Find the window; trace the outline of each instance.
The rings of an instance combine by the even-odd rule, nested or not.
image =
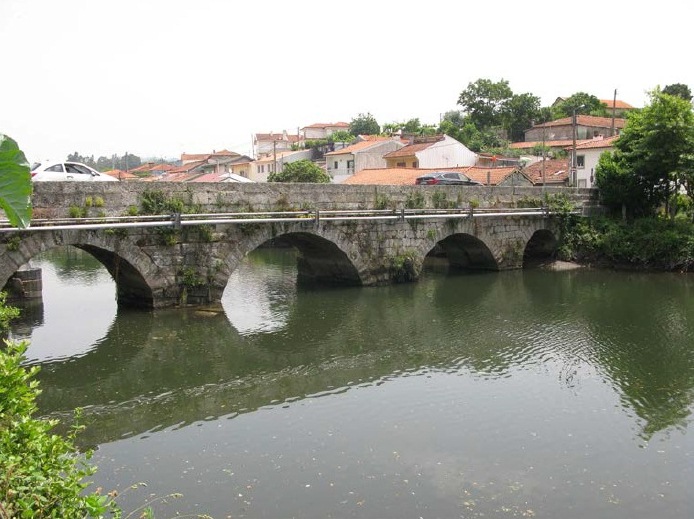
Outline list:
[[[415,161],[413,161],[412,164],[412,168],[417,168],[418,166],[417,162]]]
[[[336,169],[337,171],[338,167],[338,161],[334,161],[334,169]]]
[[[583,155],[577,155],[576,158],[576,164],[578,169],[584,169],[585,167],[585,156]]]
[[[404,168],[406,167],[406,163],[404,162],[398,162],[397,164],[396,162],[396,167],[400,167]]]
[[[46,169],[46,171],[57,172],[64,172],[62,164],[57,164],[55,165],[50,167]]]

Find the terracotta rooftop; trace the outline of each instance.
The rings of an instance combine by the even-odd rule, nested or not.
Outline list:
[[[623,101],[619,100],[610,99],[608,100],[600,100],[601,103],[607,105],[608,109],[614,108],[613,106],[617,109],[625,109],[627,110],[635,108],[633,106]]]
[[[581,150],[588,149],[613,148],[615,142],[620,136],[610,136],[612,137],[599,138],[595,138],[588,141],[581,142],[581,144],[577,144],[576,148]]]
[[[339,122],[335,123],[315,123],[304,127],[301,129],[312,128],[327,128],[332,127],[349,128],[349,123],[343,122]]]
[[[381,143],[390,140],[386,137],[380,139],[374,140],[370,140],[358,142],[344,148],[331,152],[324,154],[327,156],[345,154],[353,153],[364,150]]]
[[[463,173],[471,179],[486,185],[489,174],[490,185],[496,185],[501,182],[509,175],[515,171],[519,171],[517,167],[488,168],[471,166],[473,167],[441,168],[393,168],[365,169],[355,174],[342,183],[352,185],[356,184],[367,185],[407,185],[414,184],[417,177],[436,171],[451,171]]]
[[[577,115],[576,120],[577,125],[589,127],[611,127],[612,123],[612,117],[600,117],[585,115]],[[540,124],[534,125],[533,128],[551,127],[558,126],[568,126],[573,124],[572,117],[568,117],[551,121]],[[614,118],[615,128],[624,128],[626,120],[622,118]]]
[[[298,135],[279,133],[256,133],[255,138],[256,142],[261,141],[284,141],[294,143],[298,142],[303,139]]]
[[[528,149],[533,148],[536,146],[543,146],[543,141],[528,141],[526,142],[517,142],[509,144],[509,148],[518,149]],[[544,141],[544,144],[547,147],[559,148],[563,148],[567,146],[572,146],[574,140],[570,139],[566,139],[564,140],[550,140]],[[592,139],[577,139],[577,145],[583,143],[592,141]]]
[[[546,184],[553,183],[564,183],[568,180],[569,172],[569,163],[568,159],[552,159],[544,161],[545,181]],[[535,184],[542,183],[542,172],[543,168],[542,161],[538,161],[524,168],[523,171],[531,180]]]

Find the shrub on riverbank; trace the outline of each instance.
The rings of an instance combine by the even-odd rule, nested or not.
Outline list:
[[[559,259],[576,261],[582,263],[619,268],[631,268],[660,271],[694,271],[694,224],[680,220],[669,220],[658,218],[645,218],[627,222],[606,218],[574,218],[566,225],[559,252]]]
[[[0,349],[0,519],[20,518],[72,518],[101,517],[110,510],[118,516],[119,511],[110,497],[94,492],[87,494],[83,493],[89,484],[84,481],[97,470],[86,462],[89,456],[81,456],[74,444],[74,438],[80,427],[74,426],[66,437],[51,433],[58,421],[33,418],[37,408],[35,401],[39,392],[38,382],[33,379],[38,371],[38,367],[26,368],[22,365],[26,348],[26,343],[18,344],[7,342]]]

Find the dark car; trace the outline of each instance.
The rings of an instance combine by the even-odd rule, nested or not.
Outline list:
[[[473,180],[461,173],[455,172],[433,172],[416,178],[415,183],[419,185],[484,185],[479,182]]]

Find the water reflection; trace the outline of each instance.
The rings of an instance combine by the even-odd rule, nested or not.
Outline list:
[[[60,290],[59,318],[55,318],[52,303],[46,305],[46,324],[33,329],[30,360],[43,363],[41,409],[68,418],[75,407],[84,407],[89,427],[85,437],[91,445],[159,429],[248,412],[267,406],[363,384],[379,383],[422,370],[455,373],[463,370],[475,377],[494,379],[553,366],[562,385],[578,392],[582,380],[599,376],[610,382],[620,395],[622,405],[640,420],[639,433],[646,440],[658,431],[686,427],[691,411],[694,383],[691,286],[687,279],[592,272],[551,273],[534,271],[453,276],[425,276],[418,284],[364,289],[298,290],[292,251],[261,251],[235,273],[223,298],[224,313],[172,310],[152,312],[116,310],[111,287],[103,303],[93,303],[94,286],[108,285],[102,274],[88,265],[86,279],[75,273],[65,276],[70,259],[45,264],[47,277],[89,280],[83,288],[72,285],[69,291]]]
[[[694,308],[691,278],[584,271],[554,273],[534,271],[448,276],[427,273],[417,284],[361,289],[297,289],[295,259],[291,250],[261,250],[237,270],[225,291],[222,312],[188,310],[126,311],[116,309],[113,284],[107,274],[91,273],[88,284],[75,280],[45,291],[44,323],[23,325],[31,337],[31,362],[42,365],[40,409],[69,423],[74,407],[84,407],[87,428],[78,441],[98,449],[99,485],[110,489],[146,479],[153,493],[184,492],[182,514],[201,511],[220,517],[334,516],[345,517],[465,516],[627,517],[642,516],[681,518],[691,509],[691,459],[694,449],[688,428],[694,395]],[[54,318],[53,306],[74,308],[86,302],[89,309]],[[66,279],[47,259],[44,278]],[[126,508],[142,504],[125,497]]]

